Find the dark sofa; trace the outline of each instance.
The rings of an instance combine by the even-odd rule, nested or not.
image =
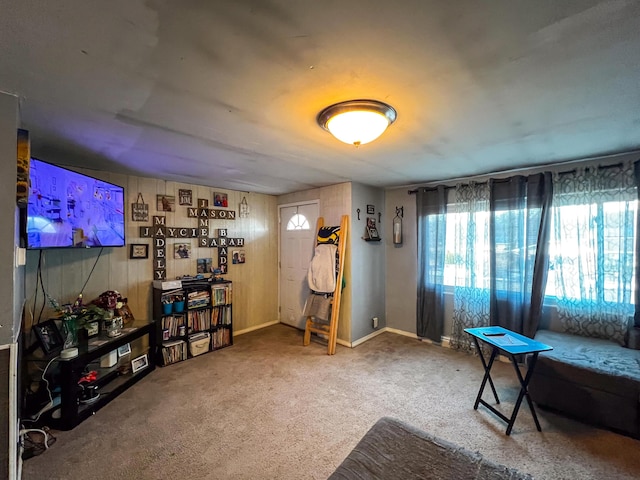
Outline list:
[[[531,476],[483,458],[482,454],[472,452],[429,434],[393,418],[383,417],[369,430],[329,478],[331,480],[415,480],[419,479],[440,480],[532,480]]]
[[[579,336],[547,330],[539,330],[534,339],[553,347],[552,351],[540,353],[528,390],[533,401],[542,406],[559,412],[573,418],[636,438],[640,438],[640,351],[626,348],[612,341]]]

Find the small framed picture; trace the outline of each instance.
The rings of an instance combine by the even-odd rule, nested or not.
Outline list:
[[[54,320],[52,319],[36,324],[32,327],[37,338],[40,346],[45,354],[46,355],[60,350],[64,347],[64,342],[61,334],[56,325]]]
[[[197,273],[202,274],[211,272],[212,262],[212,258],[200,258],[198,259],[197,260]]]
[[[367,207],[367,214],[370,215],[375,214],[375,206],[373,205],[368,204]]]
[[[130,259],[148,259],[148,244],[130,244]]]
[[[129,343],[126,344],[121,346],[117,349],[118,354],[118,358],[131,354],[131,348]]]
[[[157,211],[161,211],[170,212],[175,211],[175,196],[165,195],[157,195]]]
[[[214,206],[219,207],[228,207],[228,197],[226,193],[216,192],[214,194]]]
[[[245,263],[245,251],[243,250],[236,250],[232,251],[232,263],[235,264],[241,264]]]
[[[186,259],[191,258],[191,243],[174,243],[174,259]]]
[[[380,240],[380,237],[376,227],[376,221],[374,217],[367,217],[367,224],[366,229],[367,235],[370,240]]]
[[[121,308],[116,309],[117,316],[121,317],[125,325],[135,320],[135,318],[128,304],[124,303]]]
[[[131,364],[133,373],[135,373],[149,366],[149,364],[147,354],[144,354],[132,360]]]
[[[192,190],[186,189],[179,189],[179,204],[182,205],[191,206],[192,204]]]

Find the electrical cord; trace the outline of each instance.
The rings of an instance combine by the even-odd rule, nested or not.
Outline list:
[[[37,274],[36,291],[34,295],[34,311],[36,307],[36,303],[38,288],[38,282],[40,286],[43,294],[43,301],[38,317],[37,323],[40,323],[42,316],[46,303],[47,298],[52,299],[47,293],[45,289],[44,282],[42,276],[42,272],[43,254],[41,249],[40,254],[37,270]],[[89,274],[82,287],[80,291],[79,295],[82,295],[91,277],[104,250],[104,247],[101,248]]]
[[[29,428],[27,429],[21,429],[19,433],[21,437],[22,436],[30,432],[36,432],[41,433],[44,437],[44,441],[43,443],[46,451],[49,447],[48,443],[48,439],[49,435],[48,434],[45,430],[41,429],[33,428]]]
[[[104,247],[102,247],[99,252],[95,262],[80,292],[80,295],[82,295],[87,284],[93,273],[94,269],[95,269],[104,249]]]
[[[38,273],[40,270],[42,255],[42,250],[40,250],[38,264],[36,272],[36,280],[35,289],[34,293],[33,306],[30,310],[31,326],[33,326],[35,319],[35,314],[37,303],[38,294],[39,278]],[[31,335],[34,333],[31,329]]]
[[[41,378],[44,382],[49,398],[49,403],[42,408],[37,415],[36,418],[29,419],[25,419],[22,421],[33,423],[37,422],[42,414],[54,406],[53,397],[50,389],[49,388],[49,383],[46,378],[46,374],[49,367],[53,361],[57,360],[60,356],[54,356],[48,363],[44,369]]]
[[[42,265],[44,257],[43,250],[40,250],[38,265],[37,270],[37,277],[35,297],[37,298],[38,286],[38,282],[39,282],[43,295],[43,301],[38,317],[37,323],[40,323],[45,306],[46,302],[47,295],[44,287],[44,283],[42,277]],[[36,305],[34,297],[34,312]]]
[[[33,303],[33,307],[30,311],[31,319],[31,327],[35,324],[40,324],[48,299],[53,303],[53,300],[46,291],[42,273],[45,260],[43,250],[40,249],[36,274],[36,280]],[[80,296],[82,295],[91,277],[104,250],[104,247],[101,247],[93,266],[80,292]],[[36,320],[35,315],[38,299],[38,294],[41,289],[43,296],[42,304]],[[33,328],[31,328],[29,342],[33,342]]]
[[[43,427],[42,429],[32,428],[24,428],[19,431],[20,436],[19,451],[20,458],[23,460],[39,455],[49,449],[57,440],[55,436],[51,434],[48,427]],[[36,433],[43,436],[42,441],[29,434]],[[22,478],[19,474],[17,478]]]

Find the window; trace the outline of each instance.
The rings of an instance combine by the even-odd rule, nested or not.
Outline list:
[[[548,277],[545,295],[553,297],[562,296],[567,298],[620,303],[633,303],[635,251],[634,246],[636,230],[637,201],[625,201],[586,205],[571,205],[554,207],[552,211]],[[446,248],[444,268],[444,286],[464,285],[476,288],[489,288],[490,271],[489,266],[489,212],[446,213]],[[495,212],[495,233],[496,271],[505,273],[510,270],[523,271],[525,267],[532,268],[535,257],[535,245],[527,245],[525,241],[520,247],[514,248],[508,242],[510,221],[516,213],[512,211]],[[518,276],[505,274],[496,278],[496,289],[501,290],[520,290],[513,283]],[[521,264],[521,248],[526,248],[530,253],[524,260],[528,265]],[[621,289],[624,284],[630,287]]]
[[[287,226],[287,231],[294,230],[310,230],[310,226],[308,221],[304,215],[297,213],[288,221]]]
[[[567,205],[554,207],[551,224],[550,257],[546,295],[585,302],[596,303],[606,302],[628,304],[634,304],[633,292],[635,285],[634,272],[637,201],[612,201],[585,205]]]
[[[634,318],[634,309],[636,250],[638,207],[639,162],[600,166],[577,167],[570,171],[511,177],[482,183],[459,184],[450,190],[452,195],[443,196],[441,186],[418,192],[419,270],[419,327],[426,332],[443,317],[442,285],[453,287],[453,339],[464,344],[464,328],[494,321],[501,325],[532,334],[539,325],[542,304],[548,300],[553,304],[554,320],[567,332],[623,342],[629,323]]]
[[[484,211],[470,213],[459,212],[446,214],[446,246],[444,268],[444,285],[453,286],[468,286],[474,288],[489,288],[490,277],[489,266],[489,211]],[[450,206],[448,210],[452,210],[456,207]]]

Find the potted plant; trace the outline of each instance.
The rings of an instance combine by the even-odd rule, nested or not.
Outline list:
[[[47,295],[50,304],[57,313],[62,323],[62,331],[64,339],[64,349],[78,344],[79,337],[87,338],[98,333],[95,329],[96,323],[104,317],[105,310],[94,304],[86,305],[83,304],[82,294],[79,294],[74,303],[61,305],[54,299]]]
[[[112,337],[120,335],[123,324],[123,320],[121,316],[116,315],[116,310],[122,308],[127,302],[127,298],[123,298],[118,291],[113,290],[103,292],[99,297],[93,300],[92,304],[102,309],[104,313],[103,318],[103,330],[107,331],[107,336]]]
[[[106,310],[94,304],[90,304],[83,308],[79,316],[80,327],[84,329],[88,338],[99,334],[100,328],[100,323],[103,319],[106,313]]]

